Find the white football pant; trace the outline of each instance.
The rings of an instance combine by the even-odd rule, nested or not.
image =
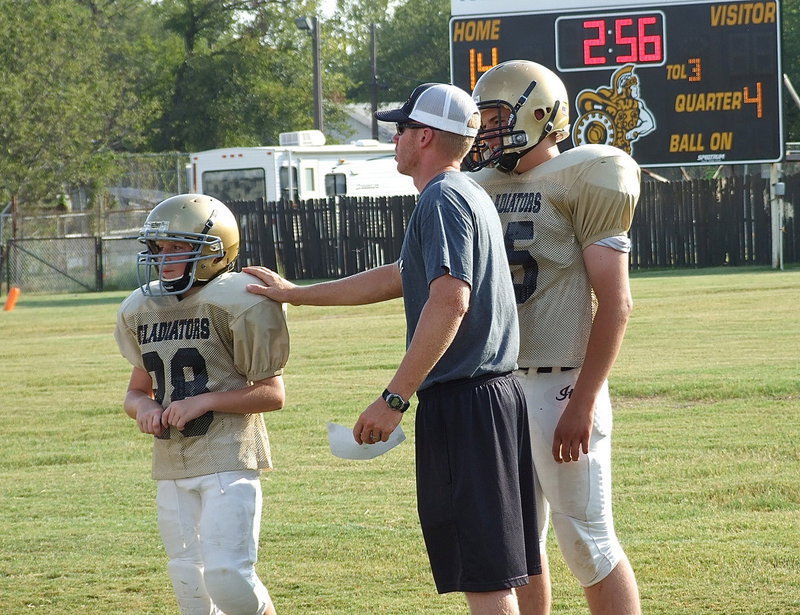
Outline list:
[[[525,393],[528,410],[535,474],[535,489],[541,552],[545,553],[548,523],[550,515],[559,547],[570,570],[584,587],[594,585],[604,579],[625,555],[614,532],[611,495],[611,448],[612,410],[606,381],[597,401],[588,456],[581,451],[579,461],[557,464],[552,455],[553,435],[581,369],[538,374],[533,367],[526,375],[522,369],[516,372]]]
[[[161,535],[169,560],[168,569],[182,615],[262,615],[270,603],[269,593],[255,573],[262,506],[262,494],[258,471],[235,471],[175,480],[159,480],[157,490],[158,519]]]

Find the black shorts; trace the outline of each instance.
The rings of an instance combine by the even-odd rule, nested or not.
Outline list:
[[[438,384],[419,392],[415,434],[416,448],[418,513],[438,593],[495,591],[527,584],[529,575],[541,574],[534,495],[534,476],[524,395],[516,378],[511,374],[487,376]]]

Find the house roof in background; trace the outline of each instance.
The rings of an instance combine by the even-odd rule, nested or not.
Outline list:
[[[348,117],[347,123],[353,134],[342,134],[335,130],[331,130],[329,134],[331,141],[336,140],[345,143],[361,139],[373,139],[371,103],[347,103],[342,107]],[[378,121],[378,140],[383,143],[391,143],[396,130],[393,124]],[[379,110],[399,108],[403,103],[397,102],[390,102],[377,105]]]

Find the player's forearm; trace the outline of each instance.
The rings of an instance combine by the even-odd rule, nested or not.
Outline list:
[[[230,391],[205,393],[196,397],[196,401],[200,402],[206,410],[210,410],[238,414],[249,414],[267,412],[281,409],[285,401],[285,391],[283,379],[280,375],[254,383],[247,387]]]
[[[600,304],[594,318],[580,375],[575,388],[575,394],[589,396],[593,400],[596,396],[609,376],[619,354],[623,341],[632,308],[632,302],[623,300],[610,305],[604,305]]]
[[[146,411],[151,408],[163,409],[161,405],[153,399],[151,395],[143,391],[137,390],[128,390],[125,396],[123,404],[123,409],[128,416],[133,419],[137,419],[137,413]]]
[[[633,305],[628,278],[628,253],[595,244],[584,249],[584,261],[590,282],[597,300],[597,310],[594,316],[583,364],[573,395],[592,404],[610,373],[619,353]]]

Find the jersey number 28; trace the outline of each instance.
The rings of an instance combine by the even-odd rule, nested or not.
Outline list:
[[[171,400],[176,401],[208,392],[208,379],[205,360],[196,348],[182,348],[177,351],[170,364],[170,375],[172,390]],[[163,404],[166,390],[166,376],[164,362],[156,352],[147,352],[142,357],[146,370],[155,376],[156,387],[154,391],[154,398],[159,404]],[[210,411],[199,417],[188,422],[185,427],[180,433],[187,437],[194,437],[206,434],[213,419],[213,412]],[[159,438],[169,439],[169,430],[165,430]],[[186,379],[186,371],[191,371],[192,377],[191,381]]]

